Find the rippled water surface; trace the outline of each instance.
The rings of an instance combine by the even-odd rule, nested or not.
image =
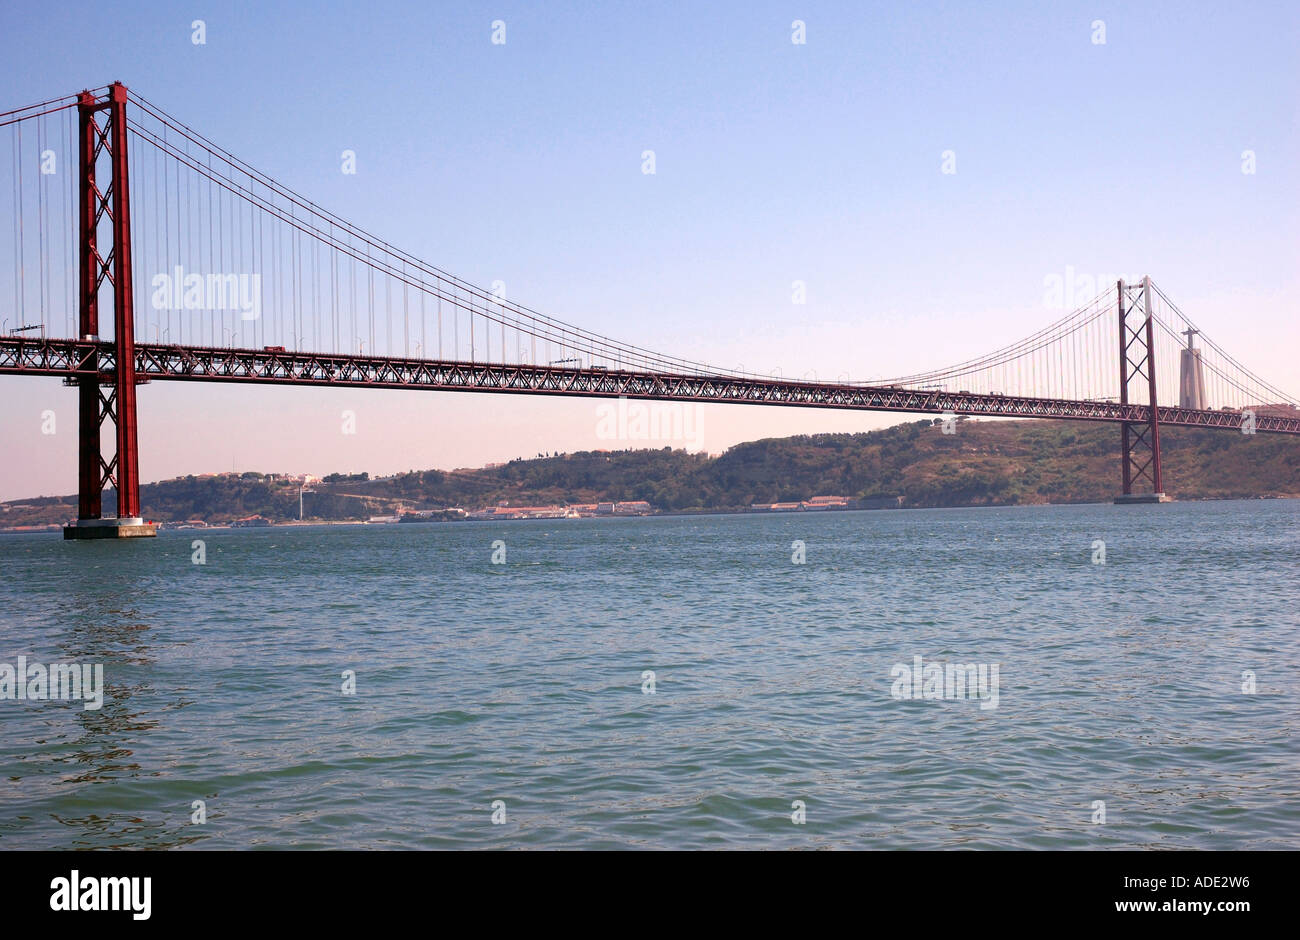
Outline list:
[[[56,536],[0,536],[0,661],[103,663],[107,692],[99,711],[68,702],[0,701],[0,847],[371,847],[1300,848],[1300,637],[1300,501],[1247,501],[1128,507],[1088,506],[173,532],[133,543],[64,543]],[[919,655],[939,662],[999,664],[999,702],[895,699],[891,669]],[[191,539],[206,541],[207,565],[191,563]],[[506,565],[490,563],[494,539],[506,543]],[[1092,564],[1094,539],[1105,540],[1106,565]],[[343,671],[355,670],[356,694],[342,695]],[[193,801],[206,801],[207,822],[192,824]],[[806,565],[791,563],[793,541],[805,542]],[[791,823],[794,800],[806,806],[806,825]],[[505,802],[505,824],[491,823],[495,800]],[[1093,823],[1095,800],[1105,800],[1106,823]],[[655,694],[643,693],[644,671],[654,671]],[[1242,692],[1245,671],[1255,673],[1256,693]]]

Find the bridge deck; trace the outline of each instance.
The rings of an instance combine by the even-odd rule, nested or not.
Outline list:
[[[140,343],[135,346],[136,374],[145,379],[559,395],[712,403],[753,404],[857,410],[1144,423],[1149,420],[1149,406],[1096,400],[1075,400],[947,392],[891,386],[809,382],[722,375],[703,375],[494,363],[451,361]],[[112,385],[115,353],[113,342],[0,337],[0,374],[44,375],[68,378],[99,373],[102,384]],[[1243,417],[1239,410],[1199,410],[1160,405],[1157,418],[1160,424],[1241,430]],[[1262,433],[1300,434],[1300,417],[1258,414],[1255,430]]]

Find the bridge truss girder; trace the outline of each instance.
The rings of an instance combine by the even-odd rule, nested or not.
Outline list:
[[[140,343],[133,349],[135,381],[166,380],[361,388],[392,388],[552,395],[731,404],[742,404],[1018,418],[1048,418],[1110,422],[1145,429],[1153,423],[1149,403],[1074,400],[956,393],[883,386],[774,380],[738,377],[433,360]],[[116,374],[117,350],[113,342],[0,337],[0,373],[75,377],[98,375],[103,382]],[[1241,430],[1242,413],[1157,406],[1155,419],[1158,424]],[[1255,419],[1257,432],[1300,434],[1300,418],[1262,414]]]

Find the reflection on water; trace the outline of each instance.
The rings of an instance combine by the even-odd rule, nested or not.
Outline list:
[[[105,703],[0,701],[0,847],[653,847],[1298,848],[1297,715],[1290,692],[1300,679],[1298,502],[1256,501],[1138,507],[1068,507],[294,529],[205,532],[208,565],[192,565],[188,532],[119,545],[35,536],[0,537],[0,661],[103,663]],[[890,667],[919,655],[927,661],[1000,664],[1000,704],[893,699]],[[492,540],[508,542],[508,565],[490,565]],[[793,540],[807,544],[807,565],[789,563]],[[1090,563],[1095,538],[1107,541],[1106,565]],[[492,825],[492,801],[505,801],[508,823]],[[341,695],[344,670],[356,671],[356,695]],[[1090,821],[1095,800],[1106,801],[1106,824]],[[806,805],[806,824],[791,823],[793,800]],[[655,694],[642,694],[644,671],[655,671]],[[204,801],[206,822],[193,824],[194,801]],[[1241,691],[1245,671],[1256,675],[1255,694]]]
[[[159,691],[150,683],[157,670],[149,648],[151,628],[137,603],[148,599],[136,580],[139,563],[153,564],[139,555],[118,559],[103,551],[94,559],[94,578],[69,577],[56,611],[32,618],[33,636],[26,650],[40,650],[45,662],[102,664],[104,672],[103,704],[94,710],[78,702],[23,703],[34,735],[26,751],[6,741],[7,792],[29,802],[50,804],[49,820],[65,830],[50,833],[45,845],[74,848],[162,848],[196,843],[206,836],[201,827],[189,826],[186,816],[164,823],[156,805],[142,804],[139,811],[110,811],[112,799],[102,803],[87,796],[128,792],[109,784],[165,774],[163,769],[142,764],[135,750],[161,725],[157,714],[193,702],[180,687]],[[64,561],[73,573],[86,560],[69,552]],[[87,543],[94,549],[108,549],[112,546]]]

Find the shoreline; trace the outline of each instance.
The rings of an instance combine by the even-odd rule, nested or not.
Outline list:
[[[1052,503],[974,504],[947,506],[843,507],[791,510],[713,509],[689,511],[674,511],[533,518],[515,518],[477,519],[472,518],[424,519],[413,522],[371,522],[364,520],[293,520],[257,525],[209,524],[202,526],[173,525],[165,522],[157,522],[159,531],[187,531],[191,532],[249,530],[277,528],[334,526],[385,527],[449,523],[562,522],[593,519],[602,520],[728,516],[794,516],[870,512],[898,512],[915,510],[992,509],[1018,509],[1044,507],[1085,506],[1104,506],[1112,504],[1107,500]],[[1270,495],[1256,496],[1204,497],[1172,500],[1185,503],[1280,500],[1300,499],[1300,495]],[[64,523],[42,526],[0,528],[0,535],[59,534]]]

